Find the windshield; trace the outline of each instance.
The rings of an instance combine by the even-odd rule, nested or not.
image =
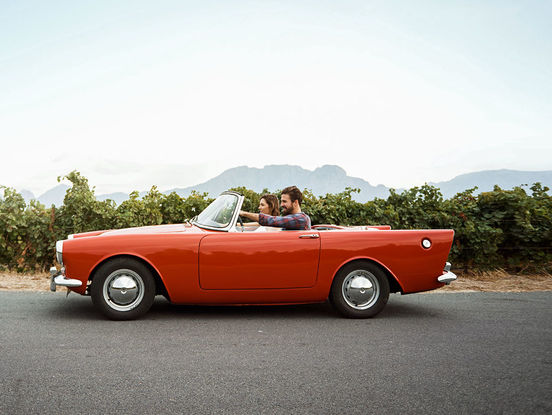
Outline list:
[[[195,221],[195,225],[222,228],[228,226],[231,221],[235,209],[238,202],[238,196],[231,194],[223,194],[218,197],[204,210],[200,213]]]

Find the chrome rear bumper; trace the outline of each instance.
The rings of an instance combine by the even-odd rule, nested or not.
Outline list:
[[[450,271],[451,265],[448,261],[446,264],[444,270],[445,273],[437,278],[437,279],[439,283],[443,283],[447,285],[456,280],[457,276],[453,273]]]
[[[72,279],[66,278],[65,273],[65,268],[63,267],[59,271],[53,266],[50,270],[51,279],[50,284],[50,290],[55,292],[57,286],[72,287],[78,287],[82,285],[82,281],[76,279]]]

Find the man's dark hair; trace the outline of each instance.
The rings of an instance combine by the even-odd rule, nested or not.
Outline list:
[[[289,196],[292,203],[296,200],[298,200],[300,206],[301,202],[302,204],[303,197],[302,192],[295,186],[289,186],[282,190],[281,194],[286,194]]]

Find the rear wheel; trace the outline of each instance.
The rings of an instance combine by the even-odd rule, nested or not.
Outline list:
[[[367,318],[372,317],[379,313],[384,307],[388,300],[390,288],[388,280],[385,274],[376,264],[366,261],[357,261],[343,267],[338,273],[334,279],[330,293],[330,301],[335,308],[344,316],[352,318]]]
[[[92,281],[91,295],[94,305],[107,317],[114,320],[128,320],[137,318],[146,313],[153,303],[156,290],[155,281],[151,272],[143,263],[131,258],[116,258],[102,265],[97,271]]]

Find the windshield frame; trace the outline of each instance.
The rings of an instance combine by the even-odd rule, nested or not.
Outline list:
[[[225,191],[218,196],[209,206],[222,196],[225,195],[229,195],[236,196],[238,200],[235,206],[230,220],[226,226],[222,227],[212,226],[200,223],[197,220],[198,218],[205,209],[198,215],[190,221],[194,225],[200,228],[205,229],[228,232],[236,229],[235,225],[236,225],[241,207],[243,203],[244,197],[240,194],[236,192],[232,191]]]

